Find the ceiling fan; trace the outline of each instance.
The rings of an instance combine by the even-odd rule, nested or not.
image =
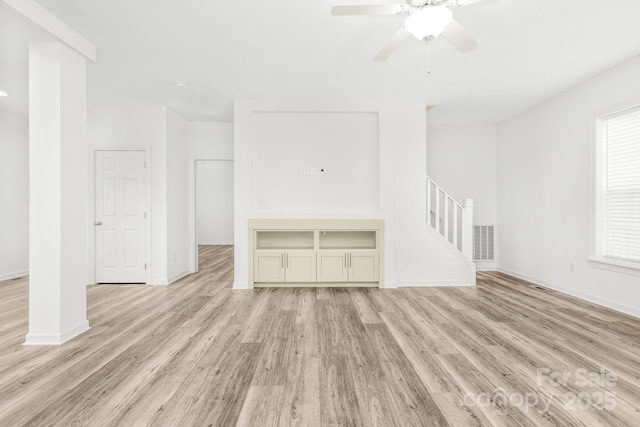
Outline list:
[[[356,15],[409,15],[403,26],[372,59],[379,62],[385,61],[410,34],[420,40],[430,42],[440,35],[446,39],[461,52],[469,52],[474,50],[480,45],[464,27],[454,20],[452,10],[461,7],[481,2],[486,0],[406,0],[406,4],[376,5],[344,5],[334,6],[331,12],[333,16]]]

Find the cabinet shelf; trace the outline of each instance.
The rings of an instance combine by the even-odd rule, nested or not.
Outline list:
[[[376,249],[376,231],[370,230],[356,230],[354,231],[320,231],[319,236],[319,249]]]
[[[314,250],[314,231],[256,231],[256,249],[309,249]]]

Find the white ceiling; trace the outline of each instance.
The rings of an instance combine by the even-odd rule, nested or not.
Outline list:
[[[28,108],[28,41],[33,40],[54,40],[54,38],[1,1],[0,2],[0,90],[9,93],[9,97],[0,97],[0,109],[14,113],[26,116]]]
[[[472,53],[461,54],[445,41],[438,38],[433,44],[431,76],[426,74],[426,46],[415,39],[408,40],[384,63],[373,62],[371,58],[403,23],[403,16],[352,16],[332,17],[329,12],[334,4],[390,4],[394,0],[274,0],[215,1],[211,0],[37,0],[41,4],[93,42],[98,47],[98,62],[89,66],[89,105],[119,105],[134,100],[165,104],[189,120],[232,121],[234,99],[302,100],[391,100],[437,106],[428,116],[431,122],[498,122],[562,90],[640,54],[640,0],[502,0],[498,3],[479,4],[455,10],[455,18],[480,41],[480,48]],[[189,86],[185,89],[176,89],[175,80],[185,80]],[[5,50],[0,50],[0,59],[5,63]],[[1,31],[0,38],[7,37],[6,31]]]

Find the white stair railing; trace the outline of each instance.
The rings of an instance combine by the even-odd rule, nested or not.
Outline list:
[[[427,224],[437,231],[440,235],[468,258],[472,261],[473,241],[473,199],[465,199],[462,204],[458,203],[431,179],[427,176]]]

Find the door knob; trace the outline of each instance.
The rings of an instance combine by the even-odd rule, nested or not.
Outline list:
[[[100,221],[95,221],[94,224],[96,226],[101,226],[102,224],[102,222]]]

